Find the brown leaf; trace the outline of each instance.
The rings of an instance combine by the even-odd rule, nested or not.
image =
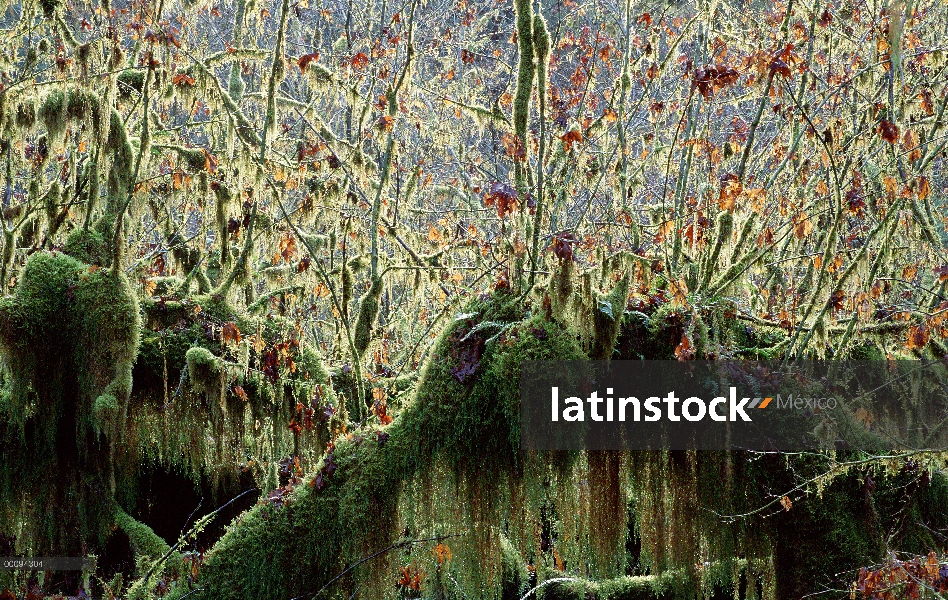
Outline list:
[[[365,53],[359,52],[350,59],[349,63],[354,69],[359,70],[363,70],[367,66],[369,62],[369,58]]]
[[[681,361],[691,360],[694,356],[694,349],[688,334],[683,334],[680,342],[676,347],[674,353],[676,358]]]
[[[883,139],[887,142],[894,145],[894,144],[898,143],[900,133],[898,126],[887,120],[883,119],[879,121],[878,132]]]
[[[563,144],[564,150],[568,152],[571,148],[574,142],[582,142],[583,137],[580,131],[574,129],[559,137]]]
[[[239,343],[241,340],[241,335],[237,325],[233,322],[227,322],[222,326],[221,339],[223,343]]]
[[[934,274],[938,276],[939,283],[944,283],[942,282],[948,281],[948,265],[942,265],[933,269]]]
[[[907,350],[919,349],[919,350],[925,347],[929,341],[930,333],[926,324],[922,323],[909,329],[905,346]]]
[[[805,213],[801,212],[794,219],[793,231],[796,238],[801,240],[811,234],[813,230],[813,225],[809,218]]]
[[[934,115],[934,105],[931,90],[925,88],[919,95],[921,102],[921,106],[923,111],[929,116]]]
[[[195,79],[191,76],[184,73],[178,73],[173,77],[172,82],[174,86],[181,87],[193,87],[195,84]]]
[[[302,55],[297,61],[297,65],[298,65],[301,71],[305,73],[307,66],[312,62],[318,60],[320,56],[318,52],[316,53],[311,53]]]

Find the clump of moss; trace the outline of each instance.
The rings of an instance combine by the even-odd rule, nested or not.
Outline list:
[[[199,347],[192,347],[186,354],[188,373],[191,384],[195,390],[202,393],[213,394],[219,393],[223,374],[224,374],[223,361],[205,348]]]
[[[143,91],[145,76],[145,70],[130,69],[120,72],[117,77],[119,98],[128,99],[132,97],[134,92],[140,95]]]
[[[48,94],[40,106],[37,116],[43,123],[47,130],[50,140],[55,142],[61,139],[66,127],[67,117],[66,110],[67,104],[65,91],[61,90],[54,90]]]
[[[609,294],[601,295],[597,300],[597,306],[593,313],[593,327],[594,335],[589,353],[591,358],[603,360],[612,358],[627,302],[630,286],[630,278],[627,274],[617,283]]]
[[[63,248],[64,253],[80,261],[93,265],[108,265],[110,261],[109,245],[101,232],[95,229],[77,229],[69,234]]]
[[[176,146],[174,149],[178,155],[190,171],[195,172],[202,171],[204,168],[207,160],[204,151],[198,148],[188,148],[180,146]]]
[[[379,302],[383,288],[383,279],[378,276],[373,279],[370,287],[360,300],[358,313],[353,333],[355,350],[361,359],[370,344],[371,332],[379,312],[380,306]]]
[[[122,435],[131,384],[131,373],[139,342],[140,324],[137,300],[124,275],[89,265],[67,255],[43,252],[32,255],[25,264],[13,296],[0,300],[0,351],[6,364],[9,389],[8,412],[24,431],[18,453],[25,458],[32,455],[45,456],[44,463],[62,478],[52,487],[46,477],[31,467],[18,474],[17,501],[8,503],[43,512],[23,522],[35,522],[41,528],[32,533],[37,549],[78,552],[78,543],[94,543],[104,535],[110,515],[100,511],[101,499],[114,493],[116,462],[135,458],[113,451]],[[30,498],[30,503],[20,504],[21,493]]]
[[[32,128],[36,121],[36,108],[34,104],[30,102],[18,104],[14,121],[17,127],[27,130]]]
[[[46,19],[53,19],[57,11],[62,5],[61,0],[40,0],[39,5],[41,8]]]
[[[91,125],[94,132],[98,132],[99,122],[100,106],[99,99],[92,93],[87,90],[81,88],[71,87],[66,91],[65,108],[65,117],[70,120],[79,121],[87,120]]]

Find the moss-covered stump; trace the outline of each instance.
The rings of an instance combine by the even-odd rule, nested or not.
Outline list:
[[[69,555],[88,550],[102,540],[111,521],[111,508],[102,499],[112,497],[127,471],[121,461],[137,457],[116,450],[123,434],[128,400],[132,385],[132,368],[139,344],[140,326],[138,303],[123,275],[83,263],[64,254],[38,253],[28,258],[13,296],[0,300],[0,347],[6,366],[2,418],[9,433],[1,440],[4,464],[0,470],[2,505],[17,508],[0,514],[0,528],[11,532],[19,518],[31,529],[17,536],[23,551]]]
[[[466,565],[443,583],[462,586],[471,597],[491,597],[500,594],[503,556],[499,524],[513,519],[500,508],[517,510],[516,494],[522,493],[526,460],[519,448],[519,368],[524,360],[578,359],[585,356],[573,335],[541,315],[523,318],[523,308],[511,297],[501,292],[492,297],[475,301],[445,330],[425,368],[415,394],[387,427],[365,430],[339,440],[322,461],[294,490],[283,488],[237,519],[210,553],[201,579],[205,598],[287,598],[323,590],[328,597],[343,597],[359,588],[369,597],[383,597],[398,591],[396,564],[431,559],[431,548],[441,540],[455,549],[453,561]],[[453,506],[432,506],[430,490],[446,487],[431,485],[432,473],[446,473],[456,486]],[[439,585],[437,574],[449,568],[446,562],[428,560],[428,585]],[[461,531],[448,530],[443,517],[448,513]],[[332,580],[350,566],[354,567],[336,582]]]

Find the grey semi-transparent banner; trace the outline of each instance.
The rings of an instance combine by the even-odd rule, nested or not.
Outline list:
[[[0,557],[0,570],[48,571],[86,571],[94,569],[95,565],[94,559],[90,557]]]
[[[741,449],[784,452],[842,449],[878,452],[896,449],[948,448],[948,362],[903,360],[885,361],[526,361],[521,371],[521,445],[528,450],[708,450]]]

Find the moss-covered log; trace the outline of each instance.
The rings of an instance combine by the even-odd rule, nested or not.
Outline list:
[[[524,487],[525,473],[530,470],[519,450],[519,382],[516,374],[525,359],[577,359],[585,356],[574,337],[541,315],[523,319],[521,306],[504,293],[474,303],[444,333],[423,373],[416,395],[389,426],[341,439],[310,476],[285,497],[261,503],[236,521],[211,553],[201,581],[207,598],[285,598],[315,592],[348,566],[399,542],[410,543],[403,535],[437,535],[439,527],[424,516],[438,513],[438,507],[401,506],[401,498],[412,497],[423,506],[432,499],[415,495],[416,485],[429,490],[432,466],[440,464],[455,480],[470,512],[459,523],[467,540],[456,540],[456,548],[472,548],[465,558],[481,567],[466,569],[470,577],[460,585],[470,585],[479,598],[499,593],[501,561],[499,524],[515,518],[509,511],[509,495]],[[392,583],[394,552],[388,552],[354,569],[327,592],[338,597],[364,584],[379,593]],[[286,565],[307,565],[303,568],[290,568]]]

